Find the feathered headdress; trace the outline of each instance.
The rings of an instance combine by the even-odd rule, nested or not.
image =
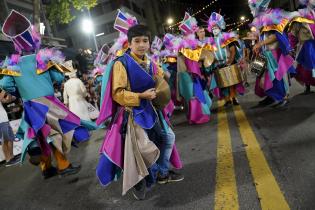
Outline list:
[[[268,8],[269,4],[271,0],[248,0],[248,2],[251,12],[254,17],[257,17],[260,13],[265,12]]]
[[[181,42],[181,38],[168,33],[167,32],[164,36],[163,41],[163,43],[166,49],[173,50],[177,51],[180,47]]]
[[[274,25],[278,25],[282,23],[283,23],[284,20],[289,20],[290,18],[290,13],[287,12],[281,9],[268,9],[262,14],[255,18],[252,23],[251,26],[253,26],[260,30],[262,27]]]
[[[152,43],[151,48],[152,49],[159,51],[161,50],[163,43],[161,39],[158,37],[156,35]]]
[[[6,19],[3,25],[2,30],[3,34],[12,40],[14,44],[16,51],[20,52],[21,54],[22,50],[28,51],[32,51],[40,48],[40,43],[41,41],[40,36],[31,23],[25,16],[14,10],[12,10],[8,17]]]
[[[129,15],[131,14],[125,13],[124,13],[120,10],[118,10],[118,13],[115,20],[114,24],[114,28],[120,32],[126,34],[127,34],[129,28],[133,26],[138,24],[136,17]]]
[[[198,25],[197,20],[193,17],[188,14],[190,13],[185,12],[185,16],[183,20],[179,26],[179,29],[186,35],[194,33],[198,30]]]
[[[208,28],[207,28],[209,32],[212,32],[212,28],[217,25],[217,26],[223,30],[226,28],[226,24],[224,20],[224,17],[219,14],[215,12],[213,12],[208,20]]]

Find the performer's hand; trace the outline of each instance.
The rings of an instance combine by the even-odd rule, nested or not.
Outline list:
[[[257,55],[258,55],[262,46],[260,43],[259,43],[255,44],[255,46],[253,48],[254,53]]]
[[[150,88],[152,89],[149,89],[145,91],[144,92],[139,94],[139,97],[142,99],[152,100],[156,98],[156,93],[155,88]]]

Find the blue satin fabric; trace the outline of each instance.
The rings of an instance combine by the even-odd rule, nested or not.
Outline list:
[[[279,82],[276,78],[274,81],[273,79],[273,87],[270,89],[266,91],[266,95],[272,98],[276,101],[283,101],[283,100],[286,95],[286,90],[283,79],[280,81]]]
[[[292,51],[292,47],[291,46],[288,38],[286,34],[278,33],[280,32],[275,32],[275,34],[277,38],[278,44],[279,42],[279,47],[281,50],[282,54],[286,55],[289,54],[290,51]]]
[[[315,40],[309,40],[305,42],[299,54],[297,59],[298,63],[299,63],[306,69],[311,70],[315,69]]]
[[[127,52],[121,57],[117,59],[125,66],[130,84],[131,91],[133,92],[140,93],[155,87],[155,82],[153,78],[153,67],[151,62],[149,72],[146,72]],[[154,125],[157,119],[157,115],[151,103],[151,101],[142,99],[139,106],[133,108],[133,115],[134,121],[144,129],[151,129]]]

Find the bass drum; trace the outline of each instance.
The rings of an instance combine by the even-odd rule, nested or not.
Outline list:
[[[233,65],[229,66],[215,70],[215,74],[217,83],[220,88],[223,88],[232,86],[241,83],[244,79],[240,67],[236,64]]]

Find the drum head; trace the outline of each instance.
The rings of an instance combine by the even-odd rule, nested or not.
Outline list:
[[[206,68],[210,66],[211,66],[214,61],[214,56],[212,52],[208,50],[204,49],[203,48],[200,58],[200,60],[203,60],[203,64]]]

